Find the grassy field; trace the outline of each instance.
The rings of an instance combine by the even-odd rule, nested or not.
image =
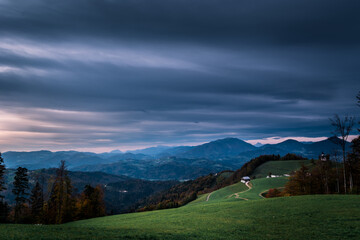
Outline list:
[[[251,181],[252,187],[250,190],[239,194],[239,197],[245,198],[249,200],[255,200],[263,198],[259,195],[271,188],[276,188],[283,187],[289,179],[285,177],[280,177],[278,178],[268,178],[256,179]]]
[[[239,183],[228,186],[213,192],[210,196],[208,200],[209,201],[219,201],[226,200],[231,194],[241,192],[248,190],[248,187],[244,184],[240,182]],[[188,204],[193,204],[202,202],[206,201],[207,197],[210,194],[204,194],[200,196],[199,196],[196,200]]]
[[[218,190],[211,195],[209,201],[205,201],[207,194],[203,195],[196,201],[181,208],[139,213],[125,214],[87,220],[80,221],[54,226],[14,225],[0,225],[0,239],[119,239],[303,239],[360,239],[360,195],[323,195],[262,199],[259,193],[273,187],[282,186],[287,180],[286,178],[273,178],[271,179],[257,179],[252,182],[253,188],[248,191],[246,186],[240,183]],[[239,192],[241,196],[253,201],[245,201],[227,196]]]
[[[305,196],[255,200],[251,201],[240,201],[234,200],[207,202],[185,206],[181,208],[141,213],[126,214],[87,220],[56,226],[6,225],[0,225],[0,239],[303,239],[360,239],[360,196],[349,195],[343,196],[315,195],[317,196]]]
[[[263,164],[257,168],[256,168],[254,172],[251,176],[255,176],[257,178],[265,178],[270,172],[274,175],[280,175],[287,174],[300,168],[302,164],[306,165],[310,165],[310,160],[291,160],[289,161],[270,161]]]
[[[209,201],[222,201],[228,199],[229,196],[235,193],[244,192],[250,189],[244,184],[240,182],[239,183],[228,186],[218,190],[212,193],[210,197],[209,196]]]
[[[230,199],[243,200],[256,200],[261,199],[260,193],[264,192],[271,188],[278,188],[284,186],[288,180],[286,177],[281,177],[277,178],[265,178],[252,180],[250,184],[253,187],[250,189],[243,183],[240,182],[223,188],[216,191],[212,193],[208,199],[209,202],[220,201],[226,201]],[[209,194],[202,194],[199,198],[189,204],[195,204],[205,202]],[[235,195],[233,194],[238,193]]]

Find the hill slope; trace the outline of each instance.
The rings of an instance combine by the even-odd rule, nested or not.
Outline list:
[[[80,221],[57,226],[9,225],[4,224],[0,225],[0,239],[53,239],[57,240],[64,239],[358,239],[360,235],[360,208],[359,204],[360,196],[356,195],[317,195],[315,196],[305,196],[265,199],[253,201],[238,201],[234,200],[218,202],[205,202],[174,209],[112,216]]]
[[[280,177],[278,178],[265,178],[252,180],[249,184],[250,188],[247,187],[244,183],[240,182],[220,189],[213,192],[209,194],[203,194],[207,197],[200,196],[196,201],[189,203],[192,204],[197,203],[205,201],[210,202],[220,201],[237,200],[258,200],[264,198],[259,195],[271,188],[277,188],[282,187],[287,183],[288,179],[284,177]]]
[[[293,160],[289,161],[271,161],[264,163],[255,169],[255,170],[251,176],[255,176],[257,178],[263,178],[269,175],[269,173],[270,173],[274,175],[281,175],[288,174],[300,168],[302,164],[306,165],[310,164],[311,160]]]

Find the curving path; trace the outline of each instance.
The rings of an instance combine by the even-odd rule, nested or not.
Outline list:
[[[239,196],[239,194],[249,191],[252,187],[251,188],[250,182],[246,182],[245,185],[249,188],[246,190],[241,192],[235,193],[231,195],[226,197],[227,198],[231,198],[233,196],[238,199],[248,200],[250,200]],[[210,197],[215,191],[212,192],[207,195],[206,201],[209,201]]]
[[[209,193],[206,199],[206,201],[208,201],[212,193],[214,193],[214,191],[210,193]]]
[[[240,199],[242,199],[247,201],[250,199],[244,198],[239,196],[239,194],[241,194],[250,190],[251,188],[252,190],[251,184],[250,186],[250,182],[246,182],[245,185],[249,188],[246,190],[241,192],[235,193],[227,197],[228,198],[232,198],[230,197],[235,196],[235,198]]]
[[[266,192],[272,188],[283,188],[288,180],[287,178],[265,178],[261,179],[258,179],[245,183],[246,188],[242,183],[238,183],[243,186],[240,186],[231,188],[220,192],[222,193],[212,195],[212,193],[219,191],[219,190],[210,193],[204,196],[203,201],[207,201],[215,199],[224,198],[228,199],[233,198],[245,200],[255,200],[265,198],[262,194]]]

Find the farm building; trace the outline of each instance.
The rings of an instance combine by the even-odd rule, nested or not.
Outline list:
[[[250,177],[246,176],[244,176],[243,178],[242,176],[241,182],[246,183],[244,182],[249,182],[250,181]]]

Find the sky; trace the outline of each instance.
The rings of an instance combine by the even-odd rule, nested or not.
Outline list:
[[[159,145],[193,145],[225,137],[235,137],[252,142],[271,143],[291,138],[307,141],[318,140],[331,136],[330,118],[336,113],[342,116],[347,114],[360,117],[360,108],[356,106],[356,96],[360,89],[360,1],[306,0],[256,0],[209,0],[205,1],[189,0],[124,0],[120,1],[110,0],[0,0],[0,151],[19,150],[78,150],[100,152],[115,149],[127,150]]]

